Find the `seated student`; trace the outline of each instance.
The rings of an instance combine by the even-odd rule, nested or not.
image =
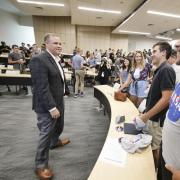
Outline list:
[[[33,44],[32,47],[31,55],[32,57],[41,53],[41,49],[39,48],[37,44]]]
[[[94,68],[96,65],[96,60],[93,53],[90,53],[90,55],[87,61],[88,64],[90,68]]]
[[[25,59],[24,55],[21,53],[20,54],[19,47],[16,45],[12,45],[12,48],[13,52],[9,54],[8,59],[8,63],[13,65],[13,68],[16,69],[20,70],[21,69],[23,64],[26,62]]]
[[[129,86],[130,85],[129,91],[130,95],[130,99],[134,104],[137,108],[143,100],[144,99],[148,96],[147,95],[145,92],[145,91],[148,87],[148,82],[147,80],[151,70],[151,65],[145,62],[143,54],[141,51],[136,51],[134,55],[134,58],[132,64],[132,69],[129,75],[128,76],[127,81],[120,87],[120,91],[121,90]]]
[[[18,48],[24,53],[25,57],[28,57],[28,50],[25,46],[25,43],[22,42],[20,47]]]
[[[22,51],[20,51],[18,46],[16,45],[12,45],[12,48],[13,52],[9,54],[8,59],[8,63],[13,65],[13,68],[17,70],[21,70],[20,71],[24,69],[24,64],[26,63],[25,58],[23,53],[20,52]],[[27,91],[27,87],[24,86],[23,89]]]
[[[9,46],[8,47],[4,41],[1,41],[0,52],[0,54],[5,53],[10,53],[11,48]]]

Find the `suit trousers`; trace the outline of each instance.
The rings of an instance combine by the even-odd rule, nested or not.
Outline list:
[[[63,130],[64,124],[64,109],[61,109],[60,114],[62,115],[57,119],[53,119],[48,111],[48,113],[37,113],[37,117],[38,121],[37,125],[39,129],[40,133],[39,134],[39,139],[36,156],[35,160],[35,164],[36,168],[47,168],[48,166],[49,155],[49,151],[50,147],[57,145],[59,138]]]

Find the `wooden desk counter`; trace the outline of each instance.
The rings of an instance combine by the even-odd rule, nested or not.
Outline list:
[[[93,71],[89,70],[88,69],[85,73],[85,76],[93,76],[94,77],[98,75],[98,74]]]
[[[31,74],[8,74],[0,73],[0,85],[30,85],[31,87],[32,83],[31,78]],[[67,80],[71,80],[71,74],[67,74],[65,73],[66,78]]]
[[[0,73],[0,77],[8,77],[21,78],[31,78],[31,75],[29,74],[6,74]]]
[[[0,85],[29,85],[31,86],[32,84],[31,79],[31,75],[29,74],[4,74],[0,73]]]
[[[142,151],[142,153],[129,154],[128,152],[126,162],[123,167],[104,161],[99,157],[88,179],[89,180],[156,180],[156,176],[155,171],[154,164],[151,147],[149,145],[149,147]],[[118,138],[124,135],[123,131],[122,133],[116,131],[115,128],[117,126],[115,123],[115,119],[117,115],[125,115],[126,121],[127,122],[132,120],[138,113],[137,109],[135,107],[129,99],[125,102],[115,101],[114,98],[114,92],[112,87],[106,85],[103,85],[99,86],[94,86],[94,94],[96,98],[100,100],[104,105],[105,102],[105,106],[107,109],[107,111],[111,120],[111,121],[107,137]],[[110,109],[108,107],[109,105]]]

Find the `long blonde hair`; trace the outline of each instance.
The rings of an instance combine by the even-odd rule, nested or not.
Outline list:
[[[136,54],[140,54],[142,58],[141,62],[140,63],[140,64],[143,70],[145,67],[145,61],[144,56],[142,51],[136,51],[134,54],[134,55],[132,63],[132,70],[135,70],[137,66],[137,64],[135,58]]]

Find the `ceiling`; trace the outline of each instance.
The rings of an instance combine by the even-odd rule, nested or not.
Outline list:
[[[119,30],[133,31],[140,32],[148,32],[152,34],[148,37],[153,37],[158,34],[170,37],[174,39],[180,38],[180,32],[175,31],[175,29],[180,27],[180,18],[175,18],[148,14],[146,10],[161,11],[159,12],[169,13],[173,14],[180,15],[179,6],[180,8],[180,0],[173,1],[171,0],[108,0],[39,0],[37,1],[45,2],[64,3],[65,7],[37,5],[19,3],[15,0],[0,0],[0,8],[10,12],[12,12],[22,16],[32,15],[51,16],[71,16],[71,24],[83,25],[104,26],[112,26],[112,33],[119,33]],[[76,7],[83,6],[94,8],[121,11],[121,14],[116,14],[97,12],[88,11],[80,10]]]

